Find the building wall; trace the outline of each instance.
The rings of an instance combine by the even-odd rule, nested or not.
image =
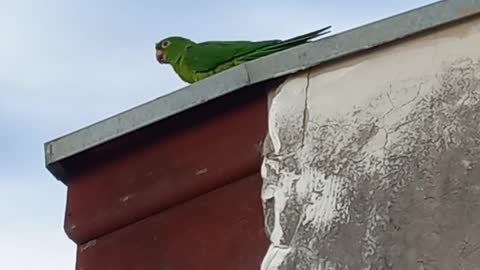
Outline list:
[[[267,229],[271,243],[262,265],[263,269],[480,269],[480,144],[480,19],[478,17],[428,33],[290,76],[272,95],[269,111],[268,134],[265,144],[262,172],[264,183],[262,191]]]
[[[259,173],[261,164],[261,150],[259,146],[265,136],[267,128],[267,88],[263,84],[248,91],[240,91],[207,103],[101,146],[64,163],[69,173],[67,207],[65,227],[68,236],[78,245],[76,266],[77,270],[98,270],[113,269],[117,270],[230,269],[257,269],[268,247],[268,241],[266,237],[260,195],[262,180]]]

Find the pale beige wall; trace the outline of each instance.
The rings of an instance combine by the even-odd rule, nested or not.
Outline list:
[[[331,64],[293,75],[277,89],[269,110],[269,129],[262,172],[264,183],[262,196],[266,212],[266,222],[272,243],[262,265],[262,269],[480,269],[480,26],[479,18],[375,50]]]

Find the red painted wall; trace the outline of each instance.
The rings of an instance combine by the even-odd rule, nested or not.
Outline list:
[[[260,192],[262,180],[259,174],[261,159],[259,143],[263,141],[267,128],[267,87],[263,85],[242,90],[203,105],[128,135],[68,160],[63,164],[69,173],[67,207],[65,230],[68,236],[79,245],[77,255],[77,269],[87,270],[106,269],[124,270],[131,269],[145,270],[172,269],[258,269],[268,246],[264,228]]]
[[[261,207],[259,202],[261,182],[259,175],[253,175],[246,178],[190,200],[99,238],[95,241],[79,246],[78,252],[77,269],[87,270],[120,269],[152,270],[157,269],[229,269],[233,270],[258,269],[268,246],[265,236]]]

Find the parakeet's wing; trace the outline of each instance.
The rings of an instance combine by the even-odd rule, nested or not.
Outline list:
[[[200,43],[190,46],[187,50],[184,61],[194,72],[203,72],[215,69],[218,66],[259,49],[281,42],[278,40],[272,40],[270,41],[253,42],[247,41],[239,41],[223,42],[219,41],[217,42],[213,41]]]
[[[331,26],[328,26],[321,29],[302,35],[286,40],[282,41],[278,43],[263,47],[259,49],[242,56],[236,60],[239,61],[244,62],[253,60],[270,54],[290,48],[303,44],[317,37],[324,35],[328,33]]]
[[[331,26],[328,26],[321,29],[299,36],[284,41],[278,40],[272,40],[255,42],[247,41],[215,42],[205,42],[194,45],[188,48],[185,58],[186,63],[194,72],[203,72],[212,70],[221,65],[231,61],[244,62],[256,59],[267,55],[276,52],[305,43],[310,40],[317,37],[328,33]]]

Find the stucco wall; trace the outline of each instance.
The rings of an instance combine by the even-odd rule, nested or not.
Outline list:
[[[271,244],[262,264],[262,269],[400,269],[480,269],[480,19],[476,19],[355,57],[290,76],[273,94],[269,110],[269,132],[264,145],[264,159],[262,167],[263,186],[262,195],[265,211],[265,222]]]

